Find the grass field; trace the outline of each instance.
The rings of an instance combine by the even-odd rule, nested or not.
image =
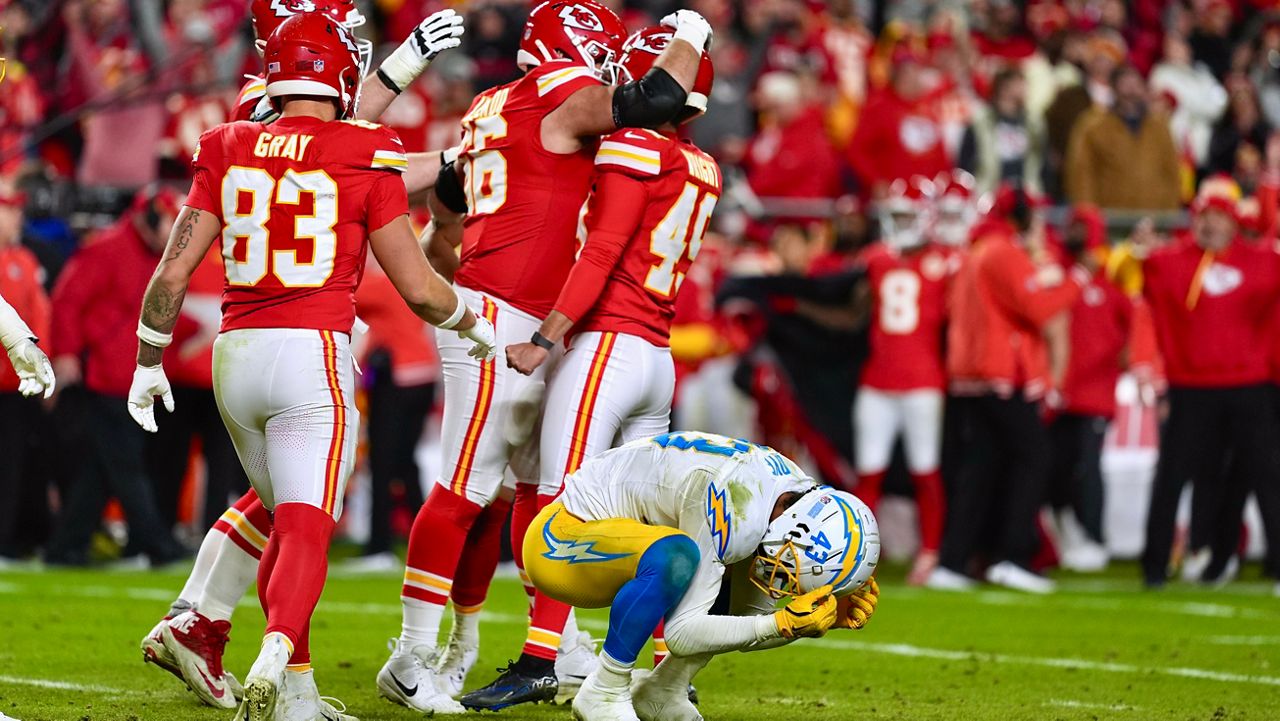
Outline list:
[[[1280,602],[1261,581],[1239,583],[1221,592],[1177,586],[1153,594],[1139,590],[1133,568],[1122,568],[1103,578],[1063,577],[1063,592],[1040,599],[995,590],[956,595],[908,588],[886,570],[880,608],[873,622],[862,632],[843,631],[776,651],[720,656],[697,680],[704,715],[711,721],[867,719],[1280,719]],[[161,614],[182,582],[182,573],[0,572],[0,711],[23,721],[161,721],[229,719],[232,713],[203,708],[173,678],[141,662],[137,642]],[[418,715],[379,699],[372,680],[386,656],[386,639],[399,630],[398,578],[332,578],[314,621],[313,646],[322,693],[338,696],[360,719],[418,719]],[[516,581],[499,578],[486,608],[481,659],[470,680],[475,686],[492,679],[492,669],[516,653],[523,637],[523,594]],[[227,666],[241,675],[251,663],[264,622],[255,599],[247,599],[236,614]],[[565,707],[542,706],[504,711],[497,719],[570,719]],[[583,626],[602,637],[603,614],[583,616]]]

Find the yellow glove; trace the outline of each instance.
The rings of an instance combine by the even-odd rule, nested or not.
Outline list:
[[[789,639],[803,637],[821,637],[832,627],[836,620],[837,600],[831,595],[831,585],[825,585],[820,588],[806,594],[796,597],[784,608],[774,613],[778,629],[782,636]]]
[[[837,628],[860,629],[864,626],[873,614],[878,603],[879,589],[876,580],[872,577],[865,586],[852,594],[839,599],[837,610],[837,618],[833,627]]]

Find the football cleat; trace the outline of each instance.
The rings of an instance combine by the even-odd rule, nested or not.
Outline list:
[[[235,708],[236,696],[226,677],[222,663],[222,656],[229,638],[230,623],[226,621],[212,621],[195,611],[186,611],[165,623],[160,631],[163,646],[179,670],[181,678],[204,704],[218,708]]]
[[[435,670],[439,660],[438,649],[425,645],[410,648],[393,638],[390,644],[393,653],[377,675],[377,686],[382,696],[395,703],[429,714],[463,714],[467,709],[440,690],[440,684]]]
[[[451,636],[448,644],[442,656],[436,671],[436,681],[438,690],[451,698],[456,698],[461,694],[469,672],[476,662],[479,650],[478,643],[471,641],[463,641]]]
[[[632,703],[637,716],[643,721],[703,721],[703,717],[696,707],[696,693],[691,685],[666,685],[654,680],[653,671],[638,669],[633,671],[631,687]]]
[[[966,576],[939,565],[933,569],[925,582],[925,587],[936,590],[955,591],[966,591],[973,590],[976,585],[973,580]]]
[[[598,672],[593,672],[583,683],[572,703],[573,717],[579,721],[640,721],[632,704],[630,689],[626,687],[615,689],[602,687],[598,681]]]
[[[244,698],[237,710],[235,721],[274,721],[291,651],[285,638],[281,634],[273,633],[264,638],[259,655],[251,667],[244,686]]]
[[[345,705],[335,699],[327,699],[319,695],[314,679],[313,671],[309,670],[305,672],[286,672],[277,703],[276,715],[277,721],[358,721],[356,717],[345,714]],[[336,702],[342,708],[338,709],[330,701]]]
[[[173,617],[166,616],[152,628],[142,640],[140,645],[143,655],[144,662],[154,664],[159,668],[172,674],[185,683],[185,679],[175,659],[165,646],[162,631]]]
[[[468,693],[459,699],[464,707],[471,710],[489,710],[496,711],[518,704],[554,701],[557,695],[558,682],[553,668],[543,673],[522,667],[519,662],[509,661],[509,665],[504,669],[497,669],[502,673],[495,681],[486,686]]]
[[[1027,570],[1010,561],[1003,561],[988,568],[986,572],[986,580],[990,583],[1029,593],[1040,594],[1048,594],[1056,590],[1056,584],[1051,580]]]
[[[595,643],[589,633],[581,632],[570,642],[562,642],[558,651],[555,663],[555,671],[558,683],[558,688],[555,703],[560,704],[570,702],[587,676],[597,668],[599,663],[595,648]]]

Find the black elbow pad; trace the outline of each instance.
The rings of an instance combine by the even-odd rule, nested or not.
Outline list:
[[[612,97],[612,113],[614,122],[619,128],[630,127],[656,128],[675,119],[684,107],[688,94],[671,75],[661,68],[653,67],[639,80],[629,82],[617,87]]]
[[[437,197],[445,207],[456,213],[465,214],[468,210],[467,199],[453,161],[442,164],[438,173],[434,190]]]

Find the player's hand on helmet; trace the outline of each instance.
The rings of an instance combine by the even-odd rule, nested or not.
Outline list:
[[[495,330],[491,322],[479,314],[475,314],[475,324],[469,328],[458,331],[459,336],[473,342],[473,347],[468,351],[468,355],[483,362],[492,359],[496,353],[496,337]]]
[[[709,47],[713,32],[710,24],[703,16],[693,10],[681,9],[663,17],[660,24],[674,29],[674,38],[684,40],[692,45],[699,51],[706,51]]]
[[[55,386],[55,376],[49,358],[30,338],[22,338],[8,349],[8,356],[20,381],[19,392],[28,397],[39,394],[47,399],[52,396]]]
[[[794,598],[785,607],[774,614],[780,634],[786,638],[819,637],[825,634],[836,622],[838,600],[832,595],[831,585],[825,585],[815,590]]]
[[[154,433],[158,429],[154,414],[155,397],[160,396],[165,407],[171,413],[174,409],[174,400],[169,382],[161,365],[149,366],[138,365],[135,371],[128,395],[128,409],[131,416],[144,430]]]
[[[838,599],[837,606],[837,617],[834,627],[857,630],[863,628],[874,612],[878,602],[879,587],[873,576],[863,587],[853,593]]]
[[[459,46],[464,32],[464,18],[451,8],[437,12],[424,19],[405,40],[381,65],[379,70],[402,91],[410,85],[439,53]]]
[[[524,375],[530,375],[545,362],[549,355],[549,351],[530,342],[507,345],[506,350],[507,366]]]

